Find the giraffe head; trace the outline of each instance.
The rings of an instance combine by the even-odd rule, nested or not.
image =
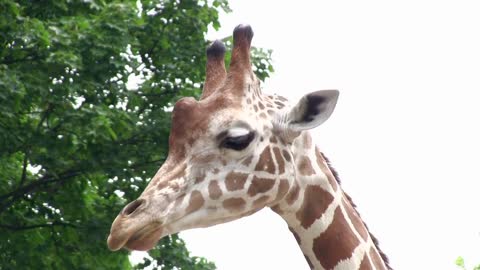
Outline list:
[[[275,95],[266,95],[261,92],[259,82],[252,70],[250,60],[250,46],[253,32],[250,26],[240,25],[233,32],[234,41],[230,66],[227,74],[224,64],[225,46],[216,40],[207,50],[206,78],[202,95],[199,101],[189,97],[180,100],[174,105],[168,157],[139,198],[125,206],[114,221],[107,241],[110,249],[115,250],[125,247],[129,249],[140,250],[149,250],[164,236],[192,228],[205,227],[234,220],[253,213],[267,206],[274,207],[284,200],[295,184],[298,167],[293,160],[293,151],[302,151],[292,143],[303,131],[320,125],[332,114],[339,92],[335,90],[316,91],[305,96],[295,105],[290,107],[285,98]]]

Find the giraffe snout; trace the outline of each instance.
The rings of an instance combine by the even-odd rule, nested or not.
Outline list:
[[[131,250],[142,250],[142,251],[151,249],[164,234],[165,230],[160,221],[156,219],[152,218],[152,213],[150,208],[152,205],[148,198],[140,198],[127,204],[120,212],[112,224],[109,235],[107,239],[107,244],[110,250],[114,251],[123,248]]]

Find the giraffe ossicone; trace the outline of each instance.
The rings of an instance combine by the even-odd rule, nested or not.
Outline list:
[[[313,142],[308,130],[325,122],[333,112],[338,98],[338,90],[317,91],[306,95],[292,107],[282,96],[265,94],[261,91],[259,81],[253,73],[250,61],[250,48],[253,32],[249,25],[241,25],[235,28],[231,62],[227,73],[224,63],[225,46],[219,41],[215,41],[207,50],[206,78],[201,99],[183,98],[176,103],[173,110],[168,157],[138,199],[125,206],[113,222],[107,242],[110,249],[148,250],[155,246],[158,240],[167,235],[193,228],[206,227],[234,220],[254,213],[268,206],[285,220],[296,239],[311,269],[391,269],[385,255],[379,250],[376,239],[370,234],[350,198],[340,187],[338,178],[326,159]]]

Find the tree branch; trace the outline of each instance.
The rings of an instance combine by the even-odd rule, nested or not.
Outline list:
[[[9,197],[10,197],[14,196],[18,194],[24,194],[29,192],[42,185],[43,185],[51,183],[63,181],[78,175],[82,173],[82,171],[68,171],[57,176],[47,177],[47,175],[31,183],[6,194],[0,196],[0,200],[3,200]]]
[[[141,93],[135,92],[134,94],[138,96],[151,97],[164,97],[168,95],[174,95],[178,93],[178,88],[170,90],[165,90],[160,93]]]
[[[51,222],[43,224],[37,224],[24,226],[12,225],[4,224],[0,224],[0,228],[15,231],[20,231],[34,229],[38,228],[51,227],[57,226],[70,227],[77,228],[79,227],[73,224],[59,221],[53,221],[55,222]]]
[[[12,58],[5,58],[0,62],[3,64],[9,65],[18,63],[27,62],[31,62],[36,61],[41,59],[38,55],[30,54],[28,55],[27,55],[23,58],[16,59]]]
[[[26,179],[26,174],[28,162],[28,155],[26,150],[24,153],[23,166],[22,173],[19,185],[19,187],[23,186],[24,183]]]
[[[83,171],[73,171],[67,172],[58,176],[54,176],[50,177],[45,176],[31,183],[1,196],[0,197],[0,201],[8,201],[0,206],[0,213],[1,213],[8,208],[19,198],[30,192],[31,192],[40,187],[44,185],[47,185],[52,183],[65,181],[73,177],[80,175]]]
[[[36,132],[38,132],[43,123],[47,118],[53,110],[53,104],[49,103],[48,102],[47,107],[43,113],[42,117],[39,122],[36,128]]]
[[[27,150],[24,151],[24,155],[22,173],[20,180],[19,186],[17,187],[21,188],[25,182],[26,181],[27,173],[27,168],[30,151],[27,146]],[[40,114],[43,114],[38,124],[37,123],[36,131],[34,132],[38,133],[40,128],[45,120],[47,119],[50,114],[53,110],[53,105],[50,103],[48,103],[47,108]]]

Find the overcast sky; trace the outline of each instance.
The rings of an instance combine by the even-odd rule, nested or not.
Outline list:
[[[311,91],[323,89],[339,89],[341,93],[337,109],[328,121],[314,132],[318,144],[339,171],[344,189],[353,197],[363,218],[381,243],[381,247],[390,258],[394,269],[456,269],[454,262],[458,255],[464,256],[468,263],[480,263],[480,3],[476,1],[333,1],[280,1],[230,0],[233,13],[221,16],[221,32],[210,31],[208,38],[212,39],[226,37],[239,22],[251,24],[255,33],[253,41],[254,46],[274,49],[273,59],[276,71],[264,86],[264,92],[280,94],[294,100]],[[215,262],[219,270],[262,269],[308,269],[301,252],[282,219],[267,209],[249,217],[223,225],[181,233],[193,255],[203,256]]]

